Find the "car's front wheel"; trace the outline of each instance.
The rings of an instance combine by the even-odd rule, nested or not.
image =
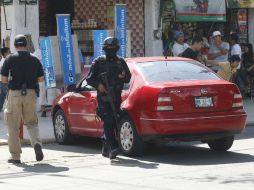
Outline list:
[[[59,144],[71,144],[73,141],[73,135],[70,133],[68,123],[65,116],[64,112],[60,109],[55,113],[54,118],[53,124],[54,126],[54,132],[56,140]]]
[[[230,136],[222,138],[219,139],[215,139],[208,142],[208,144],[211,149],[211,150],[218,151],[225,151],[229,150],[232,146],[234,141],[234,136]]]
[[[118,137],[119,147],[123,153],[124,154],[128,156],[137,156],[142,154],[144,150],[144,143],[138,134],[135,126],[131,119],[127,116],[126,116],[122,118],[119,124]]]

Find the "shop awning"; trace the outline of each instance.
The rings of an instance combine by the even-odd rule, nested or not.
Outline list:
[[[176,20],[181,21],[195,21],[214,22],[226,22],[226,11],[225,0],[174,0],[176,9]]]

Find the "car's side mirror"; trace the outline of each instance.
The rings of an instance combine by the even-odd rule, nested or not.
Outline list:
[[[72,85],[68,85],[66,88],[67,92],[75,92],[77,89],[76,84],[70,84]]]

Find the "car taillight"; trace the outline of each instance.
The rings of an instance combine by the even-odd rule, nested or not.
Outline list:
[[[233,103],[232,104],[232,108],[243,108],[243,104],[242,95],[239,93],[235,94],[234,93]]]
[[[164,91],[165,90],[162,90],[159,95],[157,102],[156,110],[159,111],[173,111],[174,109],[175,108],[171,105],[172,101],[172,100],[169,93]]]

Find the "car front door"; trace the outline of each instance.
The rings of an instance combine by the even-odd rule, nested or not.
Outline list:
[[[98,136],[98,127],[96,113],[97,101],[96,99],[97,93],[95,89],[87,84],[86,80],[84,80],[81,84],[77,92],[74,92],[70,101],[69,113],[72,126],[73,132],[81,135],[90,136]]]

